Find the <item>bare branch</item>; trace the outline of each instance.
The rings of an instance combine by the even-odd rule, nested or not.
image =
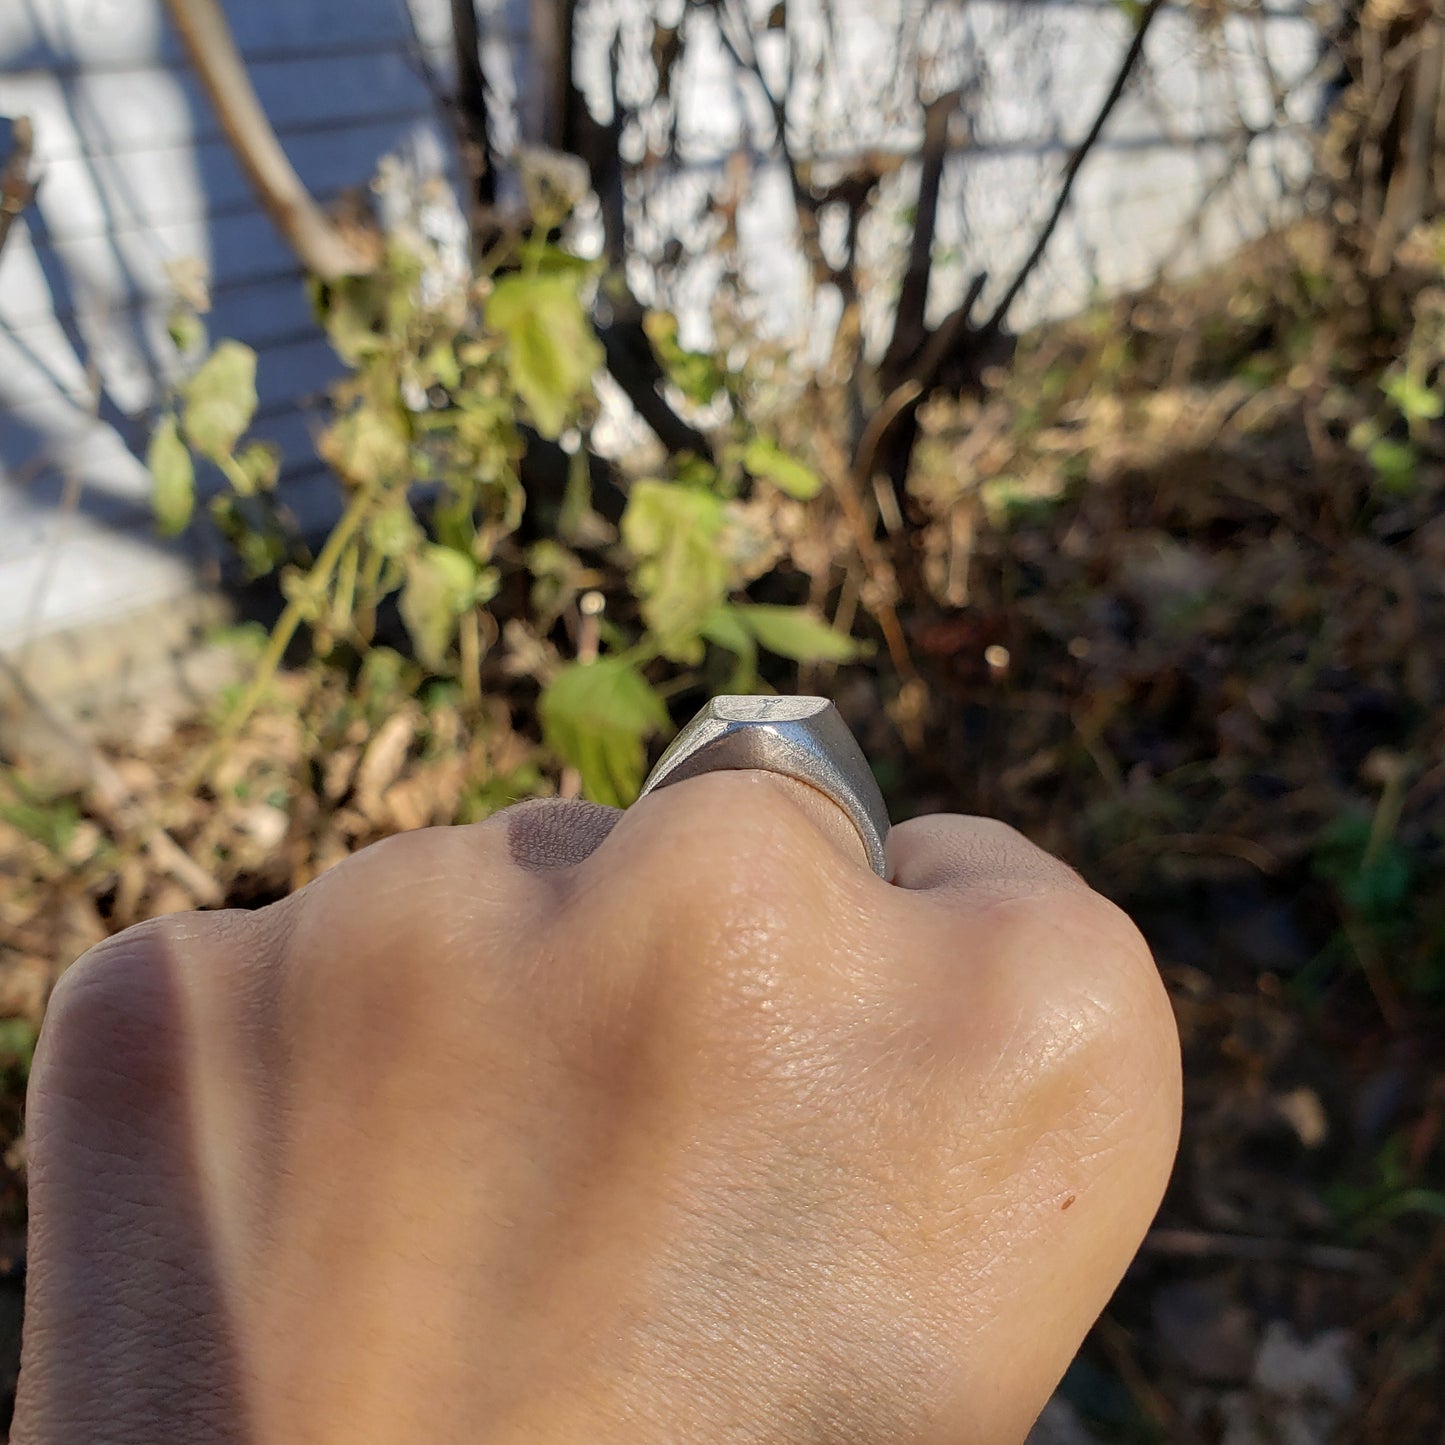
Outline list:
[[[962,301],[954,311],[948,314],[931,335],[911,368],[912,378],[925,387],[933,387],[945,363],[959,348],[966,336],[977,329],[971,327],[970,321],[971,313],[987,281],[987,272],[980,272],[974,276]]]
[[[555,149],[562,148],[566,133],[565,98],[572,70],[573,19],[574,0],[528,0],[528,41],[531,52],[527,87],[523,91],[529,141]]]
[[[909,259],[902,283],[891,338],[879,369],[887,384],[891,384],[926,337],[924,321],[931,274],[933,245],[942,175],[948,151],[949,122],[963,95],[956,89],[935,99],[926,108],[920,159],[921,173]]]
[[[475,245],[482,237],[481,217],[494,205],[496,196],[494,151],[485,78],[481,62],[481,31],[474,0],[451,0],[453,44],[457,79],[453,105],[459,149],[467,180],[468,218]]]
[[[712,459],[712,448],[704,435],[675,412],[662,393],[666,377],[642,325],[640,305],[630,296],[616,308],[618,313],[610,323],[597,327],[603,345],[608,369],[640,416],[669,451],[674,454],[689,452],[706,459]]]
[[[1380,221],[1370,251],[1366,270],[1373,276],[1385,275],[1400,241],[1420,219],[1424,209],[1435,148],[1435,129],[1445,67],[1445,22],[1431,18],[1422,29],[1419,54],[1411,70],[1402,108],[1397,158],[1390,177]]]
[[[33,152],[33,127],[29,117],[22,116],[13,119],[11,152],[0,175],[0,250],[2,252],[14,221],[26,208],[34,197],[36,185],[29,174]]]
[[[169,11],[234,154],[263,208],[306,268],[320,278],[330,280],[371,271],[379,256],[330,221],[307,191],[284,152],[259,101],[218,0],[166,0]]]
[[[1148,0],[1137,24],[1134,35],[1107,94],[1089,131],[1070,156],[1053,209],[1039,233],[1034,246],[1003,295],[983,329],[990,332],[998,329],[1044,253],[1065,210],[1078,174],[1122,95],[1142,53],[1145,38],[1166,0]]]
[[[911,416],[918,402],[932,389],[946,360],[962,350],[967,339],[977,341],[979,333],[969,325],[972,311],[987,281],[986,271],[974,276],[962,302],[938,325],[875,412],[858,444],[852,467],[853,484],[860,489],[874,476],[884,443],[896,424],[902,423],[903,434],[892,460],[895,477],[906,477],[916,431]]]
[[[745,11],[725,0],[713,0],[718,32],[724,45],[736,64],[753,78],[771,112],[778,150],[787,171],[802,248],[817,280],[839,283],[840,278],[824,257],[819,232],[818,203],[813,196],[791,145],[787,129],[786,91],[781,96],[773,90],[762,68]],[[729,21],[737,33],[730,33]],[[787,11],[785,7],[784,22],[786,28]]]
[[[621,35],[612,41],[609,70],[612,78],[612,118],[605,123],[595,119],[568,69],[566,89],[567,132],[573,137],[577,153],[586,164],[602,213],[605,253],[611,269],[611,318],[597,327],[609,371],[643,421],[671,453],[691,452],[709,460],[714,453],[705,435],[676,413],[662,392],[667,379],[643,327],[643,309],[626,281],[628,245],[622,161],[619,144],[629,115],[618,88]]]

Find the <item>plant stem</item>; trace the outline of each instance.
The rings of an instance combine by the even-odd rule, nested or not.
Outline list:
[[[373,491],[361,490],[353,498],[327,540],[306,578],[303,593],[291,598],[275,626],[249,686],[219,727],[215,738],[185,779],[184,790],[192,793],[205,778],[223,750],[249,718],[270,686],[288,647],[303,619],[306,593],[318,592],[326,586],[346,548],[358,529],[374,499]]]
[[[479,711],[482,703],[480,675],[481,655],[479,620],[477,611],[474,607],[460,618],[458,639],[459,643],[460,677],[464,699],[470,708]]]
[[[224,453],[210,458],[220,469],[238,495],[249,496],[256,490],[232,454]]]
[[[334,589],[332,611],[332,627],[335,632],[343,633],[350,628],[355,610],[355,593],[359,564],[359,548],[349,546],[338,565],[336,585]]]
[[[1369,835],[1360,866],[1363,873],[1376,867],[1384,850],[1396,833],[1403,810],[1407,779],[1405,771],[1401,768],[1386,778],[1380,799],[1373,814]]]
[[[380,550],[373,548],[367,553],[365,568],[360,577],[359,596],[355,617],[355,628],[361,641],[369,646],[375,638],[377,599],[386,558]]]

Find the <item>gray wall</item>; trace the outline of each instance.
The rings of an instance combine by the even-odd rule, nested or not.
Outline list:
[[[13,231],[0,264],[0,635],[9,641],[151,603],[189,585],[190,565],[178,549],[161,549],[151,534],[141,453],[150,412],[175,361],[166,333],[170,263],[198,258],[212,277],[211,334],[238,337],[258,350],[259,433],[282,445],[293,495],[319,470],[310,446],[309,404],[336,370],[328,349],[311,321],[296,261],[257,207],[182,56],[158,0],[4,0],[0,5],[0,115],[32,117],[41,182],[36,202]],[[368,182],[383,154],[401,151],[431,170],[446,163],[446,141],[418,59],[447,75],[446,0],[416,0],[414,29],[401,0],[230,0],[227,9],[258,91],[301,178],[325,201]]]
[[[1068,154],[1087,131],[1113,80],[1132,31],[1132,19],[1110,0],[790,0],[790,25],[812,10],[813,53],[801,64],[803,101],[790,110],[795,150],[827,158],[867,152],[915,154],[922,134],[912,75],[895,64],[900,31],[924,57],[932,93],[961,89],[967,98],[951,133],[954,149],[942,185],[931,309],[937,318],[957,304],[976,270],[990,273],[984,304],[1002,289],[1028,251],[1055,197]],[[1302,0],[1268,0],[1213,24],[1204,17],[1225,10],[1191,3],[1167,7],[1154,22],[1140,68],[1080,176],[1064,222],[1010,319],[1018,326],[1076,311],[1096,295],[1141,287],[1164,269],[1183,274],[1218,259],[1287,216],[1311,163],[1311,138],[1321,111],[1320,36]],[[668,298],[693,319],[705,315],[720,263],[710,252],[704,199],[737,149],[770,150],[772,123],[719,44],[690,44],[686,69],[673,82],[680,96],[679,149],[690,163],[670,178],[673,214],[650,206],[660,232],[675,229],[694,253]],[[743,272],[757,293],[756,323],[786,330],[807,322],[805,269],[794,248],[787,176],[779,166],[760,161],[752,169],[742,210]],[[884,188],[862,247],[874,266],[874,335],[890,312],[916,190],[917,171],[909,164]],[[583,53],[593,108],[609,109],[605,26]],[[625,23],[637,0],[596,0],[593,10],[620,12]],[[782,76],[781,55],[763,50],[759,58],[778,84]],[[1257,134],[1245,147],[1241,126]]]
[[[309,445],[319,396],[336,367],[309,317],[294,260],[257,208],[183,62],[158,0],[0,0],[0,116],[32,116],[42,188],[0,259],[0,647],[148,606],[191,587],[195,560],[155,542],[148,517],[146,476],[136,457],[174,357],[165,334],[169,263],[199,257],[213,278],[212,334],[237,336],[259,350],[260,433],[283,446],[290,494],[299,506],[328,486]],[[1279,0],[1254,16],[1203,29],[1191,14],[1164,14],[1150,39],[1144,80],[1127,98],[1080,182],[1075,207],[1023,302],[1023,321],[1078,308],[1095,292],[1139,285],[1167,266],[1185,270],[1222,255],[1284,214],[1308,162],[1307,131],[1319,108],[1319,86],[1307,84],[1318,43],[1296,0]],[[811,32],[834,59],[805,143],[821,155],[865,147],[911,151],[918,125],[886,60],[901,28],[927,36],[935,87],[968,86],[976,123],[947,168],[934,309],[948,308],[979,265],[1001,284],[1028,246],[1069,150],[1090,122],[1129,31],[1111,0],[973,0],[958,8],[912,0],[833,0],[834,23]],[[418,173],[447,165],[447,141],[420,63],[447,81],[447,0],[347,0],[227,0],[228,12],[262,98],[301,177],[324,200],[366,183],[384,154],[408,156]],[[680,82],[684,167],[660,183],[647,205],[656,239],[681,235],[689,258],[663,284],[643,266],[638,291],[681,308],[694,334],[705,334],[719,270],[705,204],[737,148],[766,153],[770,122],[714,44],[699,43]],[[742,262],[759,324],[781,331],[826,331],[827,306],[807,303],[783,174],[759,160],[744,186]],[[885,197],[869,234],[875,325],[886,313],[912,185],[906,168]],[[607,108],[606,53],[615,26],[646,45],[641,0],[594,0],[580,36],[597,107]],[[497,0],[489,71],[505,93],[527,64],[526,0]],[[1239,118],[1264,133],[1245,152],[1239,144]]]

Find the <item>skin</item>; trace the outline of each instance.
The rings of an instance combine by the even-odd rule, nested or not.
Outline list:
[[[181,915],[129,930],[88,953],[59,982],[35,1059],[29,1101],[32,1219],[28,1305],[16,1443],[352,1445],[410,1440],[516,1445],[825,1442],[991,1445],[1021,1440],[1134,1253],[1161,1197],[1177,1142],[1180,1061],[1171,1010],[1146,947],[1123,914],[1010,829],[984,819],[934,816],[893,830],[890,884],[868,872],[851,825],[821,794],[763,773],[718,773],[660,790],[623,815],[584,804],[527,804],[479,826],[408,833],[364,850],[286,901],[258,911]]]

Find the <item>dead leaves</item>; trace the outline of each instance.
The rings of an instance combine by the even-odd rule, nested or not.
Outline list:
[[[1114,1307],[1129,1327],[1102,1331],[1094,1355],[1133,1395],[1136,1412],[1170,1439],[1255,1442],[1435,1439],[1445,1395],[1406,1361],[1445,1352],[1445,1267],[1411,1282],[1435,1211],[1445,1209],[1445,1129],[1434,1128],[1445,1026],[1445,673],[1437,640],[1445,634],[1445,433],[1416,425],[1414,491],[1392,494],[1349,440],[1416,323],[1401,299],[1392,336],[1330,278],[1328,258],[1279,244],[1196,285],[1122,302],[1021,344],[1019,364],[982,398],[924,407],[913,498],[929,517],[918,572],[929,595],[907,599],[909,640],[935,698],[926,745],[904,769],[905,805],[996,813],[1064,855],[1140,920],[1171,983],[1186,1051],[1187,1127],[1156,1250],[1148,1249]]]

